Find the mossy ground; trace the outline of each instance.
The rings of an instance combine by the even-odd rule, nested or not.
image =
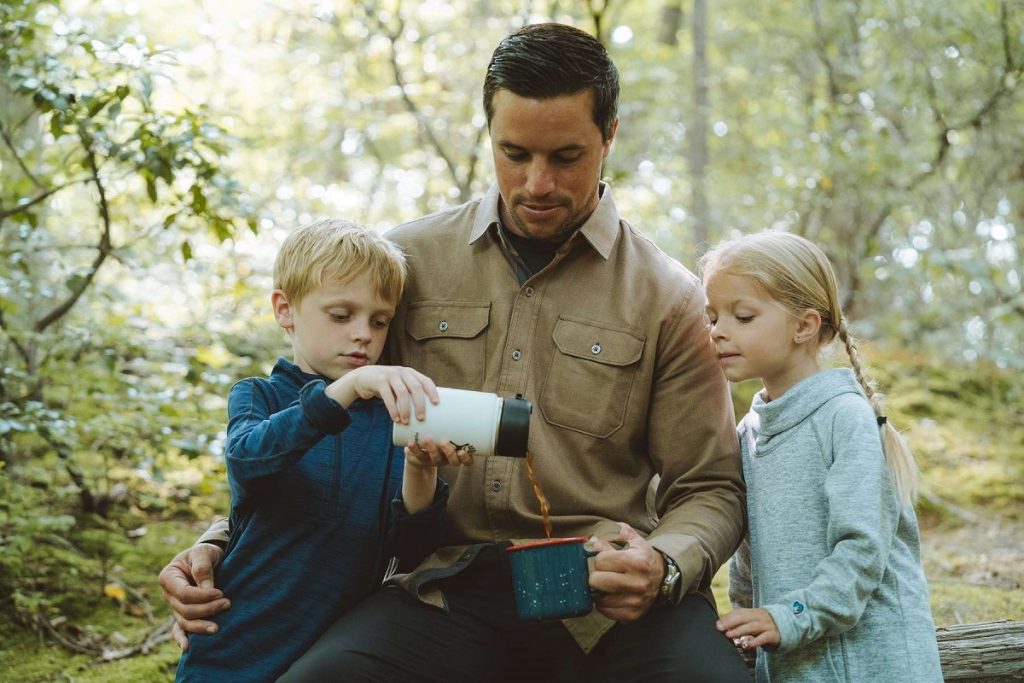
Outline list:
[[[890,419],[906,431],[922,467],[924,487],[938,498],[919,506],[925,568],[929,580],[933,610],[937,625],[1024,618],[1024,486],[1024,383],[1016,374],[985,366],[930,362],[921,354],[866,347],[864,357],[889,395]],[[54,548],[54,553],[63,553],[64,571],[45,577],[61,612],[74,626],[101,634],[120,633],[126,643],[134,643],[168,617],[155,576],[168,559],[194,539],[214,511],[226,507],[222,469],[206,460],[164,463],[174,496],[149,490],[134,497],[133,507],[114,520],[80,519],[71,537],[75,548]],[[74,654],[0,614],[0,682],[74,681],[79,682],[155,682],[172,681],[179,651],[167,641],[147,654],[104,663],[89,655]],[[757,384],[747,382],[734,388],[737,411],[744,413]],[[728,610],[726,568],[721,569],[713,585],[720,609]],[[106,595],[103,588],[113,582],[131,589],[124,600]],[[130,539],[124,530],[143,528],[147,533]],[[98,564],[94,557],[99,550],[107,561]]]

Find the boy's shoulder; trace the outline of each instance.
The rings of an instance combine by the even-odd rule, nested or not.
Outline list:
[[[273,374],[269,377],[255,376],[239,379],[231,388],[229,392],[229,404],[240,401],[257,402],[269,407],[271,413],[278,412],[292,402],[297,394],[297,390],[287,378]]]

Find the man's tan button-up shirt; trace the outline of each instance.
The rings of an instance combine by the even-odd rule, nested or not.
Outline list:
[[[500,232],[497,186],[477,201],[402,225],[387,235],[405,249],[410,267],[409,283],[389,333],[390,362],[414,367],[442,386],[522,396],[533,403],[529,443],[539,481],[550,503],[554,536],[614,536],[623,521],[649,537],[651,544],[676,559],[684,588],[710,596],[711,576],[738,546],[743,526],[743,487],[732,406],[703,321],[704,297],[698,279],[619,217],[608,186],[604,186],[599,205],[583,226],[558,250],[551,264],[529,277]],[[398,582],[427,601],[443,607],[444,597],[431,581],[459,570],[475,557],[474,544],[544,537],[541,515],[522,458],[478,457],[472,466],[441,471],[451,488],[447,519],[447,545]],[[564,622],[581,646],[588,651],[613,623],[597,612]]]

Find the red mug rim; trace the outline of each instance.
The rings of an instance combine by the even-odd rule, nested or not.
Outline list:
[[[573,537],[569,538],[563,538],[547,539],[520,545],[510,546],[506,548],[506,552],[512,552],[539,547],[543,547],[571,543],[584,543],[588,541],[589,537]]]

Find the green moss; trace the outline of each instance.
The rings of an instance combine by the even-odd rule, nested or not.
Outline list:
[[[972,585],[960,582],[943,582],[930,584],[932,611],[937,626],[1003,620],[1021,620],[1024,616],[1024,591],[1017,589],[1009,589]]]

